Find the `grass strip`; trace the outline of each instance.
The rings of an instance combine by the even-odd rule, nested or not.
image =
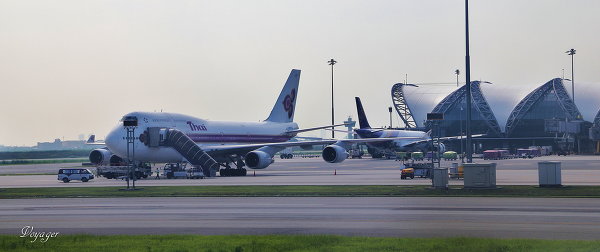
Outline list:
[[[29,237],[21,238],[16,235],[0,235],[0,251],[145,251],[215,251],[255,252],[284,251],[325,251],[332,252],[341,251],[345,252],[352,251],[514,251],[600,251],[600,241],[550,240],[522,239],[463,238],[393,238],[371,237],[351,237],[328,235],[224,235],[212,236],[190,235],[114,235],[104,236],[82,235],[59,235],[43,243],[39,240],[32,243]]]
[[[15,165],[21,165],[42,164],[46,164],[67,163],[80,163],[89,162],[89,159],[85,159],[82,158],[78,159],[42,159],[38,160],[34,159],[20,160],[21,159],[15,160],[0,160],[0,166]]]
[[[308,185],[236,186],[149,186],[145,187],[137,185],[143,190],[129,191],[119,190],[125,187],[75,187],[29,188],[0,188],[0,199],[23,198],[46,198],[101,197],[341,197],[366,196],[375,197],[379,196],[396,197],[428,196],[473,197],[585,197],[596,198],[600,197],[600,186],[568,186],[560,188],[542,188],[524,185],[502,186],[498,189],[463,189],[459,186],[451,186],[449,190],[432,189],[428,186],[424,185],[407,186],[403,185],[316,185],[312,186]]]

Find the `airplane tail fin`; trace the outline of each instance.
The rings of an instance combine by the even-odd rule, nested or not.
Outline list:
[[[91,134],[86,142],[87,143],[94,143],[95,141],[95,136],[93,133],[92,136]]]
[[[288,78],[273,108],[269,116],[265,121],[276,122],[292,122],[293,120],[295,109],[295,104],[297,99],[297,95],[301,70],[296,69],[292,69]]]
[[[358,114],[359,122],[360,129],[367,129],[371,128],[369,124],[362,105],[361,101],[359,97],[355,97],[357,109]]]

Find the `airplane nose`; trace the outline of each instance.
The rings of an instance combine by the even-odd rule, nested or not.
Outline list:
[[[108,148],[114,152],[118,152],[119,146],[123,140],[120,138],[122,138],[118,128],[115,128],[109,132],[105,139],[105,143]]]

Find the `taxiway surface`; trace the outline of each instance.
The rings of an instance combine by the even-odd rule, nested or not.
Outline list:
[[[458,236],[477,237],[559,239],[600,239],[600,199],[528,198],[436,198],[432,197],[418,198],[384,197],[287,197],[283,198],[273,197],[226,197],[222,198],[122,198],[6,199],[0,200],[0,233],[19,235],[23,226],[33,226],[38,232],[59,232],[63,234],[200,234],[208,235],[227,234],[325,234],[406,237],[454,237]]]
[[[189,180],[183,179],[171,180],[163,179],[157,180],[153,178],[139,180],[135,183],[140,186],[222,185],[427,185],[431,184],[431,179],[400,180],[400,162],[392,160],[371,159],[371,158],[347,160],[341,163],[333,164],[327,163],[319,158],[295,158],[293,159],[276,159],[275,163],[263,170],[248,170],[248,176],[242,177],[219,177],[201,180]],[[600,185],[600,156],[571,156],[567,157],[548,156],[532,159],[513,159],[492,161],[497,163],[497,185],[538,185],[537,163],[541,161],[562,161],[562,185]],[[29,187],[82,187],[105,186],[125,186],[125,181],[99,177],[87,183],[76,181],[65,183],[58,181],[56,175],[29,175],[27,176],[0,176],[0,188]],[[0,167],[0,173],[18,173],[20,168],[29,172],[35,172],[35,166],[12,166],[8,167]],[[44,166],[39,166],[45,172],[51,170],[58,171],[60,165]],[[450,185],[462,185],[464,181],[450,179]],[[453,161],[444,161],[441,166],[450,166]],[[76,164],[62,164],[66,167],[72,167]],[[483,160],[476,160],[476,162],[491,162]]]

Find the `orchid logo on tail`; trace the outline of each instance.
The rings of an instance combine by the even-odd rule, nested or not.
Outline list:
[[[290,94],[287,95],[284,100],[283,103],[285,111],[288,113],[288,118],[291,118],[293,114],[294,110],[294,104],[296,96],[296,90],[294,89],[292,89]]]

